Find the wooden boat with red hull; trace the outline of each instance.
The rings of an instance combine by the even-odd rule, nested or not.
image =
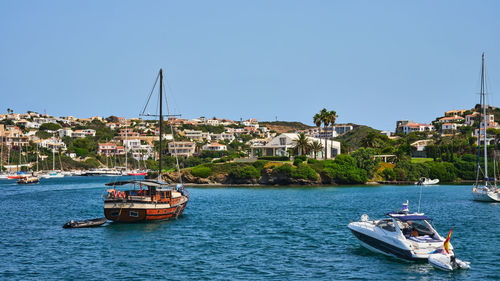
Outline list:
[[[161,181],[162,161],[162,139],[163,117],[176,115],[163,115],[162,111],[163,85],[163,74],[162,69],[160,69],[151,93],[140,116],[154,116],[149,114],[144,114],[154,89],[159,80],[159,122],[159,143],[158,180],[142,180],[120,181],[105,184],[113,188],[107,190],[104,200],[104,213],[106,218],[113,221],[122,222],[133,222],[162,220],[176,218],[182,214],[189,200],[189,192],[185,190],[181,183],[176,187],[171,187],[168,183]],[[133,189],[123,191],[116,188],[127,184],[134,185]],[[178,163],[177,154],[174,154],[176,158],[177,170],[180,171]]]
[[[171,187],[166,183],[150,180],[144,180],[140,181],[126,181],[112,182],[105,185],[113,187],[107,191],[104,203],[104,213],[106,218],[113,221],[122,222],[132,222],[162,220],[176,218],[182,214],[189,200],[189,192],[185,190],[182,185],[175,187]],[[129,184],[134,185],[134,189],[122,191],[114,188]]]

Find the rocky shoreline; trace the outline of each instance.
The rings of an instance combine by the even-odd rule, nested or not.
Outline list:
[[[261,177],[258,179],[233,179],[223,174],[219,174],[205,178],[193,176],[189,171],[185,170],[180,172],[170,172],[162,174],[162,179],[166,182],[174,184],[181,182],[180,175],[182,178],[182,182],[187,185],[195,187],[224,187],[228,186],[235,187],[251,187],[282,186],[308,186],[315,187],[326,186],[352,186],[352,184],[340,184],[330,180],[322,180],[321,175],[318,180],[296,179],[290,177],[278,176],[273,175],[271,170],[268,171],[264,170]],[[413,181],[370,181],[363,184],[354,184],[357,185],[412,185],[416,183]],[[469,184],[475,182],[468,180],[459,181],[445,184]]]

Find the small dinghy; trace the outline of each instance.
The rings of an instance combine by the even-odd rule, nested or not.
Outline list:
[[[447,271],[452,271],[458,269],[470,269],[470,262],[466,262],[458,259],[457,260],[454,254],[447,254],[446,252],[442,251],[442,252],[430,254],[428,258],[428,262],[433,266],[438,269],[444,270]]]
[[[448,271],[452,271],[458,269],[470,269],[470,262],[465,262],[456,258],[454,250],[450,248],[450,244],[449,242],[451,237],[452,229],[448,234],[443,246],[430,253],[428,257],[428,262],[433,266],[438,269]]]
[[[91,219],[87,220],[77,221],[71,220],[67,222],[67,223],[63,225],[63,228],[77,228],[92,227],[96,227],[102,225],[107,222],[107,219],[103,217],[101,218]]]
[[[432,185],[437,184],[439,183],[439,179],[431,179],[423,177],[421,177],[418,182],[415,182],[416,185]]]

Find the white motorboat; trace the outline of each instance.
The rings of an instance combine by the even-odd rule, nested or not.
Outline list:
[[[482,119],[479,123],[478,148],[477,154],[476,181],[472,190],[473,198],[475,201],[494,202],[500,202],[500,190],[496,184],[496,165],[494,165],[493,178],[489,178],[488,173],[487,131],[488,123],[486,119],[487,115],[486,93],[485,68],[485,57],[483,52],[482,57],[481,87],[481,94],[480,103],[482,111]],[[484,164],[483,168],[480,165],[480,160],[481,148],[483,148],[484,156],[483,154]],[[493,159],[496,160],[495,154]]]
[[[102,168],[100,169],[92,169],[86,172],[81,174],[83,176],[110,176],[108,177],[117,176],[121,176],[122,174],[121,172],[115,169],[106,168]]]
[[[418,182],[414,183],[417,185],[432,185],[437,184],[439,183],[439,179],[430,179],[425,177],[421,177]]]
[[[377,220],[370,220],[367,214],[362,215],[360,221],[349,223],[348,227],[351,231],[358,239],[363,246],[370,250],[380,253],[411,261],[424,260],[428,260],[431,254],[443,249],[445,240],[435,229],[431,224],[432,219],[422,213],[409,213],[408,205],[408,201],[403,204],[402,210],[397,212],[387,213],[388,218]],[[449,251],[453,257],[454,255],[453,247],[449,243]]]

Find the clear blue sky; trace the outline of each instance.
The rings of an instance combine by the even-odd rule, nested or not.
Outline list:
[[[0,113],[11,107],[17,112],[32,110],[58,116],[71,115],[82,117],[115,115],[136,118],[140,112],[160,67],[165,69],[172,107],[187,119],[202,116],[237,119],[253,117],[262,120],[301,121],[312,125],[312,115],[324,107],[338,111],[338,121],[364,124],[380,129],[394,129],[396,120],[407,119],[428,123],[447,110],[472,107],[478,100],[481,52],[486,52],[490,100],[494,106],[500,83],[500,1],[225,1],[0,1]]]

